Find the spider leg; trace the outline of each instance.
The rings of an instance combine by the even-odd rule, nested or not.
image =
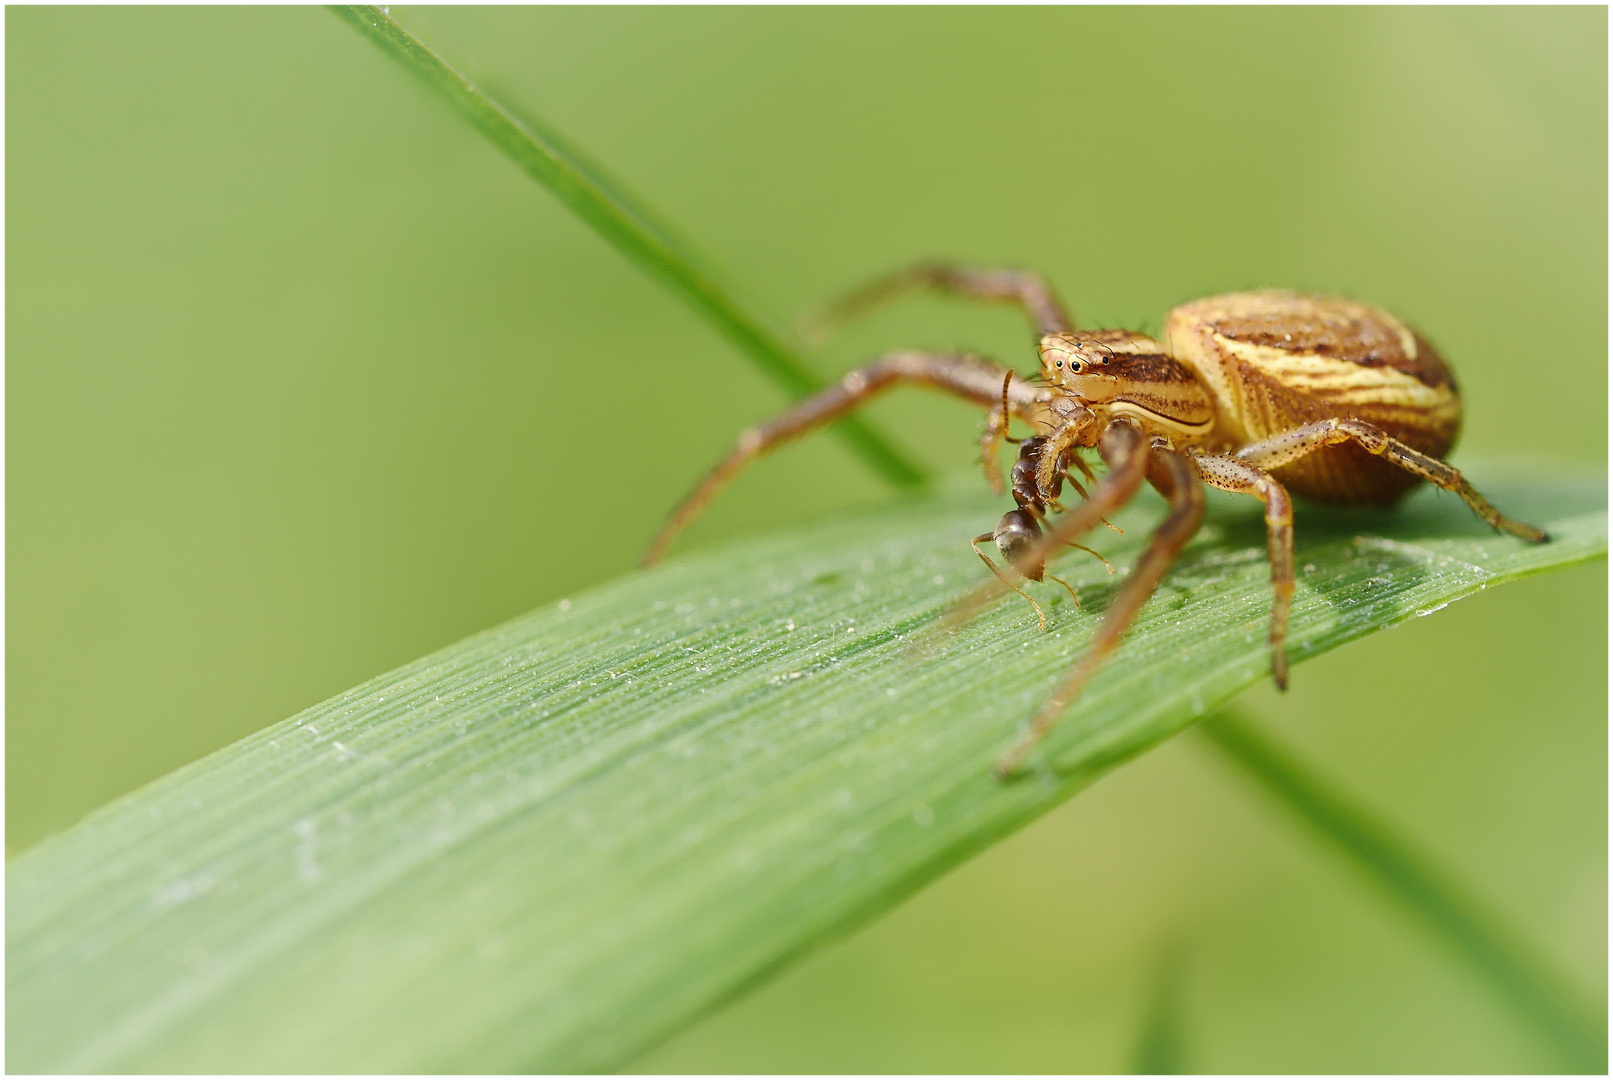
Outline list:
[[[1460,496],[1477,515],[1491,526],[1533,543],[1544,542],[1550,538],[1542,530],[1504,516],[1470,485],[1458,470],[1438,459],[1422,453],[1393,438],[1376,426],[1360,420],[1334,418],[1301,426],[1242,447],[1234,455],[1240,460],[1263,469],[1273,469],[1330,445],[1352,441],[1372,453],[1426,481]]]
[[[986,406],[1001,399],[1006,369],[969,356],[908,351],[892,352],[858,369],[772,419],[744,431],[732,449],[703,479],[671,514],[641,561],[644,566],[658,562],[678,534],[709,504],[713,497],[754,459],[793,438],[840,417],[863,402],[898,383],[923,384]],[[1037,388],[1010,376],[1008,390],[1009,407],[1025,418],[1036,401]]]
[[[1072,450],[1067,456],[1069,462],[1076,466],[1089,482],[1096,482],[1096,478],[1091,468],[1084,458]],[[1064,474],[1065,478],[1083,498],[1087,497],[1086,492],[1080,483],[1073,478],[1067,468]],[[1117,534],[1123,534],[1123,530],[1105,519],[1101,523]]]
[[[981,440],[981,457],[988,485],[993,493],[999,496],[1006,492],[999,459],[1000,448],[1003,442],[1018,443],[1022,440],[1009,437],[1009,419],[1011,412],[1008,399],[1010,386],[1014,378],[1012,370],[1004,373],[1002,401],[991,410]]]
[[[1284,645],[1291,602],[1294,591],[1292,505],[1286,489],[1274,478],[1262,469],[1229,454],[1201,454],[1191,459],[1204,481],[1221,490],[1254,496],[1264,501],[1268,538],[1268,552],[1274,596],[1270,627],[1271,667],[1273,678],[1279,689],[1287,688],[1288,665]]]
[[[1122,638],[1140,609],[1151,595],[1180,550],[1196,532],[1203,517],[1205,498],[1196,472],[1186,456],[1163,446],[1139,453],[1145,464],[1148,480],[1170,500],[1170,512],[1157,530],[1105,615],[1088,650],[1036,710],[1026,731],[993,766],[993,774],[1001,780],[1012,776],[1027,754],[1036,746]]]
[[[1055,496],[1057,483],[1061,478],[1068,479],[1080,491],[1080,487],[1068,473],[1070,459],[1080,460],[1079,455],[1072,452],[1086,428],[1084,424],[1071,422],[1062,426],[1047,437],[1047,443],[1037,463],[1036,478],[1037,489],[1044,499]]]
[[[1041,334],[1073,331],[1074,323],[1053,289],[1042,275],[1023,269],[970,267],[932,261],[904,268],[847,293],[798,322],[807,339],[819,342],[844,324],[904,295],[924,290],[931,290],[982,300],[1007,302],[1023,308]]]

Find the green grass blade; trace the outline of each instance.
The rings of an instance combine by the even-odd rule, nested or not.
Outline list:
[[[601,167],[546,124],[495,99],[486,88],[475,85],[375,6],[337,6],[330,9],[435,89],[512,161],[632,261],[684,299],[792,397],[800,398],[820,388],[824,382],[757,309],[739,299],[702,257]],[[879,474],[898,487],[912,486],[923,481],[925,474],[859,417],[838,420],[833,429]]]
[[[8,1062],[12,1071],[584,1071],[616,1067],[816,945],[870,919],[957,863],[1266,677],[1265,626],[1270,594],[1259,513],[1221,499],[1131,634],[1045,745],[1045,770],[1007,786],[989,780],[986,768],[1087,639],[1116,586],[1096,562],[1074,552],[1062,563],[1086,606],[1054,601],[1048,634],[1014,596],[918,656],[909,640],[984,573],[964,541],[1002,509],[972,477],[937,494],[719,549],[693,553],[532,613],[376,679],[130,794],[12,861],[7,878]],[[1488,532],[1453,498],[1425,490],[1390,517],[1312,512],[1302,525],[1291,643],[1295,661],[1502,582],[1606,554],[1605,478],[1494,468],[1469,474],[1502,508],[1552,530],[1552,544],[1534,546]],[[1129,562],[1163,507],[1149,496],[1118,517],[1127,534],[1098,542],[1119,566]]]
[[[1372,880],[1467,962],[1509,1009],[1550,1044],[1564,1072],[1606,1073],[1606,1019],[1577,997],[1543,960],[1429,858],[1260,732],[1231,713],[1221,713],[1198,727],[1211,743],[1299,819],[1352,860]]]
[[[1184,1063],[1186,1038],[1184,1018],[1184,949],[1180,940],[1170,939],[1166,944],[1157,971],[1137,1048],[1133,1073],[1137,1075],[1175,1075],[1190,1072]]]

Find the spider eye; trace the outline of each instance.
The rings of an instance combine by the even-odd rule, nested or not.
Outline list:
[[[1055,362],[1055,368],[1063,368],[1063,360],[1059,360]]]

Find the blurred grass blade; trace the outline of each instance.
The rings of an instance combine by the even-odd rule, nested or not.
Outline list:
[[[1137,1049],[1136,1061],[1132,1072],[1137,1075],[1174,1075],[1190,1072],[1184,1065],[1185,1038],[1184,1007],[1184,949],[1180,939],[1172,938],[1167,941],[1156,975]]]
[[[1467,962],[1515,1015],[1549,1042],[1563,1071],[1577,1073],[1606,1073],[1607,1024],[1514,933],[1510,932],[1429,858],[1331,786],[1324,779],[1234,713],[1225,712],[1202,723],[1199,729],[1217,749],[1263,786],[1283,806],[1346,855],[1380,887]]]
[[[742,301],[692,249],[598,165],[530,113],[520,112],[494,99],[485,87],[477,87],[378,8],[369,6],[337,6],[330,9],[439,92],[496,147],[631,260],[682,297],[792,397],[800,398],[822,387],[823,381],[759,311]],[[900,487],[922,482],[925,474],[858,417],[839,420],[833,428],[881,476]]]
[[[1002,509],[970,476],[941,493],[676,560],[527,615],[378,678],[131,794],[11,862],[7,879],[8,1067],[21,1072],[584,1071],[615,1068],[814,946],[869,919],[964,859],[1266,676],[1265,626],[1270,595],[1260,516],[1216,498],[1205,527],[1084,698],[1048,739],[1041,774],[1005,786],[988,779],[987,766],[1084,643],[1117,587],[1097,562],[1076,552],[1066,563],[1085,608],[1051,597],[1053,630],[1043,635],[1014,596],[916,660],[904,643],[983,573],[964,540]],[[1472,470],[1474,481],[1506,511],[1551,529],[1554,542],[1534,546],[1488,532],[1456,499],[1426,490],[1391,517],[1312,513],[1302,524],[1291,642],[1296,661],[1508,580],[1606,553],[1606,479],[1553,470]],[[1150,496],[1117,517],[1127,534],[1100,543],[1118,565],[1133,559],[1162,505]]]

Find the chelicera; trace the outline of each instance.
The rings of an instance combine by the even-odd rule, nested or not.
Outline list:
[[[1012,775],[1113,649],[1204,517],[1203,484],[1255,497],[1264,504],[1273,594],[1269,635],[1272,677],[1281,689],[1288,683],[1284,642],[1294,584],[1291,492],[1326,503],[1389,506],[1423,480],[1455,493],[1487,524],[1532,543],[1547,541],[1544,531],[1503,516],[1442,458],[1452,447],[1461,422],[1461,402],[1450,369],[1426,340],[1396,317],[1372,304],[1279,290],[1235,293],[1188,302],[1170,311],[1160,340],[1125,330],[1079,330],[1048,282],[1031,271],[926,264],[899,272],[850,294],[825,310],[824,323],[835,324],[905,292],[925,288],[1020,306],[1036,327],[1040,370],[1030,379],[973,356],[915,351],[890,352],[764,424],[750,428],[672,514],[643,561],[654,564],[677,535],[744,466],[780,444],[826,423],[899,382],[929,386],[975,402],[989,410],[981,448],[988,480],[1000,495],[1004,489],[997,457],[1004,440],[1019,443],[1010,486],[1017,506],[972,544],[996,577],[960,606],[971,610],[1005,586],[1030,599],[978,546],[989,539],[1016,575],[1040,582],[1049,560],[1130,500],[1146,481],[1167,499],[1170,508],[1104,615],[1090,647],[1036,710],[1023,734],[993,766],[999,779]],[[1077,451],[1094,447],[1108,472],[1099,480]],[[1022,440],[1009,439],[1009,420],[1018,418],[1037,433]],[[1068,482],[1082,499],[1067,509],[1058,499]]]

